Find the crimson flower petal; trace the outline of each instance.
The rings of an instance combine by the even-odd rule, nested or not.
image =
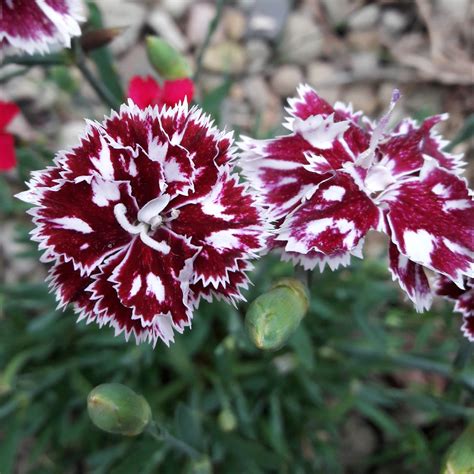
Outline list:
[[[130,79],[127,94],[127,96],[132,99],[137,106],[143,109],[149,106],[160,105],[162,104],[161,98],[163,93],[162,88],[154,78],[150,76],[143,77],[139,76],[135,76]]]
[[[432,294],[428,280],[422,266],[409,260],[406,256],[401,254],[396,246],[390,242],[389,252],[390,264],[389,268],[392,274],[393,280],[397,279],[401,287],[416,306],[417,311],[421,312],[430,307],[432,299]]]
[[[81,32],[78,22],[82,21],[82,3],[78,0],[15,0],[13,1],[2,1],[2,10],[0,16],[0,44],[2,48],[15,51],[20,50],[31,54],[48,52],[51,46],[60,44],[69,48],[71,37],[79,36]]]
[[[380,211],[365,194],[359,189],[350,176],[341,174],[322,183],[312,197],[286,218],[277,239],[287,242],[285,250],[305,254],[313,249],[327,255],[355,250],[359,254],[359,244],[369,230],[379,226],[380,218]]]
[[[0,131],[3,131],[6,127],[20,111],[19,107],[15,103],[2,101],[0,99]]]
[[[110,181],[105,181],[98,177],[92,178],[90,182],[82,181],[77,183],[66,181],[59,185],[44,192],[40,198],[40,207],[34,210],[35,221],[38,226],[33,235],[35,240],[41,243],[40,248],[48,248],[56,254],[63,256],[67,261],[71,260],[82,273],[90,274],[106,257],[130,242],[130,235],[118,224],[114,211],[114,206],[119,202],[124,203],[130,216],[136,214],[137,208],[135,200],[131,197],[129,183]],[[86,201],[88,206],[83,206]]]
[[[0,147],[1,151],[0,160],[0,171],[8,171],[16,167],[16,158],[14,142],[14,137],[9,134],[0,132]]]
[[[162,102],[168,106],[172,106],[187,99],[188,103],[192,101],[194,94],[194,84],[191,78],[187,78],[180,78],[182,79],[170,80],[165,81],[163,85]]]
[[[462,285],[463,275],[474,276],[473,254],[474,250],[474,204],[464,181],[453,174],[436,166],[433,162],[428,162],[419,179],[409,179],[398,185],[393,192],[388,193],[384,198],[389,208],[388,219],[392,233],[392,239],[402,253],[411,260],[449,277],[459,285]]]

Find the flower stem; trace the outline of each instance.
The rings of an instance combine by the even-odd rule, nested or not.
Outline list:
[[[98,79],[94,75],[87,65],[86,57],[79,41],[74,41],[73,45],[74,57],[74,63],[87,81],[105,105],[115,110],[121,106],[116,99],[106,86]]]
[[[152,421],[148,426],[147,431],[155,440],[159,442],[163,442],[167,444],[171,447],[180,452],[191,458],[195,459],[201,456],[201,453],[200,453],[192,447],[186,443],[178,439],[172,435],[165,429],[159,425],[156,421]]]
[[[199,52],[196,62],[196,69],[193,80],[196,84],[202,71],[202,64],[204,55],[216,30],[222,16],[223,12],[223,8],[227,0],[218,0],[217,2],[216,13],[210,24],[203,44]]]

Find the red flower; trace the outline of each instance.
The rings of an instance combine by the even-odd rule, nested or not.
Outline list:
[[[81,31],[78,22],[83,20],[81,15],[82,5],[81,0],[2,0],[0,15],[0,49],[4,48],[8,51],[16,52],[16,50],[24,51],[29,54],[49,52],[50,46],[60,44],[69,48],[71,37],[80,35]]]
[[[241,165],[245,174],[262,196],[279,227],[275,242],[286,259],[303,265],[309,269],[327,264],[332,268],[349,263],[351,254],[360,257],[365,234],[372,229],[384,232],[390,236],[390,270],[420,312],[430,306],[432,294],[423,267],[445,276],[462,288],[464,276],[474,276],[474,205],[465,181],[459,175],[462,164],[461,157],[442,152],[445,143],[432,129],[444,116],[430,117],[420,125],[411,120],[405,120],[391,132],[386,131],[390,112],[377,125],[362,115],[339,103],[332,107],[307,86],[300,86],[300,97],[290,100],[290,118],[285,126],[293,133],[273,139],[261,141],[245,138],[240,145],[243,151]],[[395,90],[390,113],[400,95]]]
[[[1,152],[0,157],[0,171],[7,171],[14,168],[16,164],[15,150],[14,143],[14,139],[12,135],[6,132],[6,129],[8,125],[19,112],[19,109],[17,105],[13,103],[0,101],[0,148]]]
[[[139,76],[134,76],[130,81],[128,89],[128,97],[132,99],[139,107],[143,109],[147,107],[156,105],[161,106],[165,105],[172,106],[187,99],[188,103],[192,101],[194,92],[194,84],[190,78],[186,78],[164,81],[163,87],[153,78],[150,76],[143,77]]]
[[[36,227],[33,236],[44,252],[43,260],[55,263],[49,277],[61,306],[73,302],[82,319],[113,326],[118,334],[124,331],[127,338],[133,333],[137,342],[148,341],[155,344],[160,337],[166,344],[173,340],[173,331],[182,332],[186,326],[190,326],[194,308],[198,306],[201,296],[207,299],[217,296],[232,302],[242,298],[241,291],[249,283],[244,272],[251,268],[250,261],[266,246],[267,224],[255,199],[234,173],[232,161],[232,136],[213,127],[208,118],[196,106],[189,111],[186,103],[171,107],[141,109],[131,102],[102,123],[91,122],[77,147],[57,155],[54,166],[33,174],[28,190],[18,197],[37,206],[31,211]]]

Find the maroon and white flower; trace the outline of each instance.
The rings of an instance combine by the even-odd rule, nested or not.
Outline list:
[[[443,275],[442,275],[437,278],[435,285],[436,294],[443,297],[448,300],[455,302],[454,311],[461,313],[463,316],[463,324],[461,328],[465,336],[472,342],[474,342],[474,279],[472,278],[465,279],[464,284],[464,289],[460,288],[449,279]]]
[[[446,116],[429,117],[421,125],[412,120],[403,120],[393,131],[387,131],[387,123],[400,93],[395,91],[389,111],[377,124],[341,103],[331,106],[308,86],[300,86],[298,98],[290,99],[289,118],[285,125],[292,133],[272,139],[262,141],[245,138],[240,144],[242,152],[240,164],[246,177],[261,194],[279,230],[273,245],[282,252],[283,258],[303,265],[307,270],[328,265],[332,268],[349,263],[351,255],[361,256],[361,250],[366,233],[371,230],[383,231],[390,236],[390,270],[420,312],[430,306],[432,294],[424,268],[446,276],[462,289],[465,276],[474,276],[474,205],[465,180],[459,176],[463,163],[460,156],[448,154],[442,150],[445,143],[432,128]]]
[[[217,130],[199,108],[188,109],[187,103],[177,105],[173,108],[147,108],[143,111],[131,101],[102,123],[90,122],[78,146],[57,156],[53,166],[33,174],[29,187],[19,198],[36,206],[31,211],[36,227],[32,234],[44,253],[42,260],[53,263],[50,279],[61,307],[73,302],[82,319],[113,326],[118,334],[124,331],[127,338],[133,333],[137,342],[148,341],[155,344],[160,337],[166,344],[173,340],[173,330],[180,332],[190,325],[194,310],[202,297],[210,301],[215,295],[232,303],[242,298],[241,290],[249,284],[246,273],[251,267],[250,260],[265,248],[269,232],[268,222],[256,199],[233,171],[232,134]]]
[[[8,52],[24,51],[29,54],[48,52],[53,45],[70,46],[71,37],[78,36],[82,33],[78,23],[83,20],[82,13],[82,0],[0,0],[0,53],[3,48]]]

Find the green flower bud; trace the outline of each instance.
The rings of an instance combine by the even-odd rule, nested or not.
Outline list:
[[[449,449],[446,455],[445,461],[441,470],[441,474],[474,474],[474,421],[472,421],[467,428]]]
[[[189,466],[189,471],[188,469],[189,474],[212,474],[213,470],[212,468],[212,464],[210,460],[207,456],[205,456],[191,462]]]
[[[306,287],[298,280],[291,278],[287,278],[281,280],[275,284],[271,290],[261,295],[252,302],[249,307],[247,312],[245,321],[247,330],[250,337],[257,347],[264,350],[276,350],[283,346],[290,336],[294,333],[308,309],[309,305],[309,299]]]
[[[100,384],[90,392],[87,401],[89,415],[93,423],[99,428],[107,432],[117,434],[128,436],[135,436],[142,433],[151,420],[151,409],[145,398],[137,394],[132,390],[126,386],[116,383]]]
[[[227,432],[234,431],[237,426],[237,420],[233,412],[229,409],[224,409],[219,413],[218,417],[218,421],[219,425],[222,430],[222,431]]]
[[[163,79],[170,80],[191,77],[191,69],[189,64],[183,55],[182,55],[166,42],[159,37],[149,36],[146,39],[147,52],[150,63]]]

